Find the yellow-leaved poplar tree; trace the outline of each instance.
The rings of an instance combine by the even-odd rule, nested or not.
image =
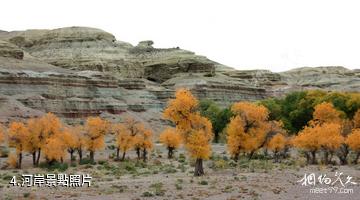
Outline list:
[[[142,158],[144,162],[146,161],[148,152],[150,150],[153,148],[152,137],[152,132],[150,129],[144,128],[139,130],[142,132],[140,132],[134,136],[134,144],[137,149],[140,149],[141,155]]]
[[[342,130],[342,124],[341,113],[335,109],[331,103],[324,102],[316,106],[313,115],[313,120],[310,121],[308,126],[307,126],[300,132],[296,138],[294,138],[293,144],[304,151],[307,159],[308,163],[312,164],[316,164],[316,153],[321,149],[324,153],[323,162],[327,164],[331,162],[333,154],[339,149],[344,142],[344,138],[341,134]]]
[[[0,123],[0,144],[2,144],[5,140],[5,129]]]
[[[93,163],[94,161],[94,155],[95,151],[103,148],[105,144],[104,141],[105,136],[109,130],[109,123],[105,120],[104,120],[99,117],[89,117],[86,122],[85,127],[85,134],[84,134],[86,141],[86,147],[87,149],[90,153],[90,159]]]
[[[51,164],[56,161],[59,162],[63,162],[63,160],[65,156],[67,147],[63,137],[60,135],[53,135],[46,140],[46,144],[44,147],[44,154],[46,161],[50,164]]]
[[[42,116],[43,117],[37,118],[29,119],[27,123],[28,128],[30,132],[28,140],[30,141],[27,147],[27,151],[31,153],[33,156],[33,163],[34,165],[38,165],[40,160],[42,150],[48,145],[47,142],[49,138],[60,133],[62,128],[62,123],[58,117],[52,113],[48,113]],[[37,155],[35,155],[35,150],[37,147]],[[46,148],[49,149],[49,147]]]
[[[79,125],[74,126],[66,127],[63,132],[63,139],[66,145],[68,153],[70,154],[70,158],[71,162],[75,160],[75,158],[74,153],[77,151],[79,155],[79,163],[81,163],[82,159],[83,149],[85,145],[85,140],[83,132],[83,126]]]
[[[353,118],[354,128],[357,129],[355,128],[360,128],[360,109],[358,109]]]
[[[231,109],[235,116],[232,118],[227,126],[227,142],[228,150],[235,160],[237,160],[241,152],[249,153],[249,160],[256,151],[265,145],[267,135],[271,127],[271,125],[268,120],[269,112],[266,107],[262,105],[258,105],[254,103],[246,102],[238,102],[233,105]]]
[[[47,114],[41,117],[40,120],[41,127],[40,128],[41,131],[39,136],[42,141],[41,148],[44,152],[44,156],[48,164],[51,164],[55,162],[55,161],[59,161],[63,162],[64,156],[65,158],[66,145],[63,136],[63,129],[64,127],[60,119],[55,115],[51,113],[47,113]]]
[[[283,135],[284,134],[278,133],[276,135],[271,138],[266,147],[274,153],[274,156],[275,162],[279,162],[280,160],[280,152],[284,150],[285,149],[287,144],[287,140],[285,136]]]
[[[134,144],[135,140],[130,129],[124,124],[120,124],[115,124],[113,127],[113,132],[115,133],[116,147],[116,159],[119,160],[120,160],[120,149],[122,152],[122,156],[121,161],[125,160],[126,153],[132,148],[134,147]],[[128,124],[128,125],[132,126],[132,123]]]
[[[9,142],[9,146],[12,147],[16,149],[17,161],[16,167],[19,168],[21,168],[22,162],[22,157],[24,149],[24,148],[26,145],[27,140],[29,132],[28,129],[24,123],[20,122],[11,122],[8,129]]]
[[[354,129],[350,135],[346,138],[346,144],[348,144],[350,148],[356,155],[354,160],[353,161],[354,164],[357,164],[360,156],[360,129],[358,128],[356,129]]]
[[[32,156],[32,161],[34,166],[35,166],[37,162],[36,157],[36,153],[42,147],[41,144],[39,135],[40,133],[40,126],[43,124],[39,123],[39,119],[38,119],[31,118],[27,120],[27,125],[29,132],[27,139],[27,141],[25,147],[26,151],[30,153]]]
[[[204,174],[203,165],[203,160],[208,159],[211,153],[211,142],[213,137],[212,126],[211,122],[206,118],[201,116],[198,110],[198,101],[192,94],[189,90],[185,89],[180,89],[176,91],[175,98],[170,100],[163,114],[164,118],[173,122],[176,126],[177,131],[179,131],[182,137],[183,142],[186,149],[190,155],[191,158],[195,159],[195,165],[194,176],[200,176]]]
[[[167,147],[168,151],[168,157],[169,159],[173,158],[173,154],[175,149],[179,148],[179,147],[181,144],[181,137],[180,133],[174,128],[168,127],[160,134],[159,138],[160,142],[164,144]]]

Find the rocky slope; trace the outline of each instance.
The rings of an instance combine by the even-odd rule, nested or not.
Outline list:
[[[70,27],[52,30],[34,30],[7,32],[0,30],[0,120],[6,122],[14,118],[23,118],[40,115],[45,112],[54,112],[69,122],[75,122],[87,116],[100,115],[116,121],[123,114],[128,114],[150,123],[158,129],[162,124],[160,112],[168,99],[172,96],[176,88],[185,87],[190,88],[196,96],[213,100],[224,106],[239,100],[255,100],[273,96],[281,95],[289,91],[316,88],[328,90],[359,91],[360,79],[360,70],[350,70],[340,67],[301,68],[281,73],[275,73],[265,70],[238,70],[225,66],[193,53],[179,48],[159,49],[153,47],[153,41],[142,41],[136,46],[117,40],[113,35],[98,29],[81,27]]]

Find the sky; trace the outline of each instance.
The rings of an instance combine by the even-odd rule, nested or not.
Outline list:
[[[83,26],[99,28],[115,35],[118,40],[129,42],[134,45],[143,40],[154,40],[154,46],[163,48],[178,47],[206,56],[210,59],[237,69],[268,69],[277,72],[299,67],[332,66],[342,66],[353,69],[360,68],[360,4],[355,0],[262,0],[134,0],[103,0],[99,1],[85,0],[1,0],[0,30],[49,29],[72,26]]]

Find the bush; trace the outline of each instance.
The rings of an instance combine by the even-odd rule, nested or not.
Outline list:
[[[28,192],[24,193],[23,192],[23,197],[26,198],[30,197],[30,193]]]
[[[155,183],[151,185],[150,184],[150,188],[152,188],[156,191],[154,192],[156,196],[164,196],[165,192],[162,188],[163,187],[163,183],[159,182],[160,183]]]
[[[39,166],[41,168],[46,168],[48,170],[52,171],[57,170],[61,172],[63,172],[67,170],[68,168],[68,164],[66,163],[61,163],[56,161],[50,164],[46,162],[40,163]]]
[[[103,165],[108,163],[108,161],[104,160],[100,160],[102,161],[98,161],[99,166],[100,165]]]
[[[201,185],[208,185],[208,182],[204,180],[202,180],[198,183]]]
[[[94,165],[97,163],[88,158],[85,158],[81,160],[79,164],[81,165],[85,165],[89,164]]]
[[[179,154],[178,162],[182,163],[186,162],[186,158],[184,154],[180,153],[182,154]]]
[[[145,197],[152,197],[155,195],[151,192],[147,191],[145,192],[140,196]]]
[[[213,166],[214,169],[224,169],[228,167],[228,163],[224,160],[221,159],[219,160],[214,161]]]
[[[136,168],[135,164],[131,162],[127,162],[125,163],[124,164],[124,169],[130,172],[136,172],[137,171]]]

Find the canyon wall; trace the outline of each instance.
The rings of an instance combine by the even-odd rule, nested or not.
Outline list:
[[[273,96],[279,96],[291,91],[307,89],[315,89],[349,91],[360,91],[360,70],[351,70],[341,67],[300,68],[280,73],[275,73],[265,70],[236,70],[177,47],[166,49],[153,48],[153,41],[143,41],[135,46],[125,42],[119,41],[111,34],[98,29],[82,27],[70,27],[51,30],[38,30],[16,31],[12,32],[0,31],[0,121],[5,123],[13,119],[33,117],[41,115],[46,112],[52,112],[60,116],[69,123],[77,123],[86,117],[99,115],[114,121],[122,120],[124,115],[130,115],[140,120],[150,123],[155,129],[159,129],[164,122],[161,117],[161,112],[166,103],[173,95],[176,88],[185,87],[191,89],[194,94],[200,98],[212,99],[222,106],[227,106],[234,102],[242,100],[257,100]]]

